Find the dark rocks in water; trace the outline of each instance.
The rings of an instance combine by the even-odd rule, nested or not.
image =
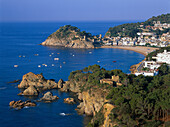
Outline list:
[[[41,101],[50,102],[54,101],[60,98],[56,96],[53,96],[52,92],[48,92],[46,93],[45,93],[43,97],[40,99]]]
[[[7,82],[8,84],[12,83],[16,83],[20,81],[22,81],[18,79],[13,81]]]
[[[35,107],[36,105],[36,103],[32,102],[29,100],[25,101],[25,102],[21,100],[17,101],[11,101],[9,104],[10,107],[13,108],[17,109],[21,109],[25,107]]]

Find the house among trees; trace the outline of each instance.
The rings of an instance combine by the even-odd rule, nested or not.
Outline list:
[[[121,86],[122,84],[120,82],[119,76],[117,76],[113,75],[111,79],[101,79],[100,82],[102,84],[106,83],[112,85]]]

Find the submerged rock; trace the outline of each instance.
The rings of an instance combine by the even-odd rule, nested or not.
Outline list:
[[[25,101],[18,100],[20,101],[11,101],[9,104],[10,107],[13,108],[17,109],[21,109],[25,107],[35,107],[36,105],[37,104],[28,100],[24,102]]]
[[[16,83],[20,81],[19,79],[13,81],[7,82],[8,84],[11,83]]]
[[[59,99],[59,97],[55,96],[53,96],[52,92],[48,92],[44,94],[44,95],[40,100],[47,102],[51,102],[57,100],[55,99]]]

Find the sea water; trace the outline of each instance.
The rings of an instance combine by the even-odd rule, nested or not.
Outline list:
[[[109,70],[116,69],[121,69],[124,73],[129,73],[130,66],[139,62],[144,59],[144,56],[140,54],[133,51],[118,49],[76,49],[57,47],[50,47],[38,45],[46,39],[49,35],[57,30],[61,26],[70,24],[95,35],[100,34],[104,35],[110,27],[125,23],[126,22],[68,22],[56,23],[53,22],[49,23],[0,23],[0,91],[0,127],[8,127],[13,126],[18,127],[22,126],[27,127],[47,126],[54,127],[81,127],[85,125],[89,122],[89,118],[84,115],[78,115],[75,109],[78,104],[72,105],[63,103],[64,98],[72,96],[70,93],[66,93],[56,90],[52,90],[53,94],[59,96],[58,101],[52,103],[48,103],[38,102],[36,107],[30,107],[24,108],[20,110],[10,109],[9,102],[13,100],[27,100],[29,99],[34,101],[39,98],[28,98],[21,96],[16,96],[20,91],[17,87],[17,83],[13,83],[9,84],[8,82],[18,79],[22,79],[23,75],[29,72],[32,72],[36,74],[42,73],[46,79],[54,79],[57,81],[62,78],[64,80],[68,80],[70,72],[86,67],[90,65],[98,64],[102,67]],[[62,114],[72,114],[70,115],[60,115]],[[53,58],[60,58],[56,60]],[[43,66],[44,63],[47,66]],[[14,65],[19,65],[15,67]]]

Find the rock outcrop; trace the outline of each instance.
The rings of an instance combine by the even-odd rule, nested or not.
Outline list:
[[[114,124],[113,124],[109,118],[109,116],[111,112],[114,107],[114,105],[107,103],[103,105],[103,111],[102,111],[104,115],[104,122],[103,127],[111,127],[116,125]]]
[[[94,91],[88,92],[90,91],[85,91],[81,92],[81,90],[80,90],[83,84],[82,83],[82,82],[71,81],[67,81],[62,85],[61,90],[65,92],[70,91],[76,93],[77,93],[78,97],[79,100],[82,101],[82,103],[81,101],[79,105],[78,105],[76,110],[77,110],[79,114],[84,114],[93,116],[97,112],[98,112],[103,105],[105,101],[105,95],[102,94],[103,91],[101,90]]]
[[[76,103],[75,102],[74,98],[65,98],[64,101],[64,103],[72,104]]]
[[[61,78],[58,82],[58,87],[59,89],[63,87],[64,82],[65,83]]]
[[[54,95],[50,92],[46,92],[48,93],[45,93],[43,97],[41,99],[42,101],[49,102],[56,101],[54,100],[58,99],[60,98],[56,96],[52,96]]]
[[[13,108],[17,109],[21,109],[25,107],[35,107],[36,105],[37,104],[28,100],[24,102],[20,100],[18,101],[11,101],[9,104],[10,107]]]
[[[30,86],[22,92],[17,95],[21,95],[32,96],[37,96],[39,94],[36,88],[34,87],[36,86]]]
[[[66,26],[61,27],[55,32],[48,37],[45,41],[41,43],[41,45],[52,46],[61,46],[73,48],[94,48],[93,42],[91,38],[92,38],[91,34],[84,32],[86,31],[80,32],[80,30],[76,27],[75,27],[68,25],[64,25]]]
[[[61,91],[66,91],[64,92],[70,91],[78,94],[78,98],[81,102],[80,103],[75,110],[81,115],[81,114],[85,114],[88,115],[93,116],[94,119],[98,114],[95,114],[101,111],[101,114],[102,112],[104,118],[103,119],[103,125],[100,126],[106,127],[114,125],[116,125],[117,124],[113,124],[109,118],[109,113],[110,115],[111,111],[114,107],[114,105],[110,104],[109,104],[108,100],[105,99],[108,92],[105,91],[105,90],[98,88],[97,87],[91,90],[92,91],[87,90],[81,91],[81,89],[84,84],[82,82],[78,82],[74,80],[70,80],[72,81],[61,82],[63,83],[60,88]],[[63,101],[66,102],[66,99]],[[68,98],[67,100],[69,100]],[[93,119],[92,120],[93,122]]]
[[[18,88],[26,88],[22,93],[21,91],[20,95],[38,95],[38,94],[41,89],[44,90],[56,88],[60,89],[62,91],[66,92],[68,91],[76,93],[78,95],[78,99],[81,101],[76,110],[80,114],[84,114],[92,116],[94,116],[101,110],[104,105],[106,110],[108,108],[107,112],[105,111],[106,112],[102,111],[105,116],[104,126],[105,125],[112,125],[110,124],[109,115],[111,110],[114,106],[110,104],[105,106],[105,103],[108,101],[105,99],[108,92],[109,91],[105,91],[105,89],[102,89],[97,86],[92,86],[93,88],[88,89],[84,88],[84,83],[86,82],[79,81],[72,79],[68,81],[63,81],[61,78],[58,83],[54,83],[56,82],[53,80],[47,80],[41,75],[43,74],[38,74],[36,75],[31,72],[23,76],[23,78],[21,82],[18,86]],[[44,94],[44,95],[40,100],[40,101],[51,102],[57,99],[58,99],[58,97],[53,95],[51,92],[48,92]],[[65,104],[66,103],[72,104],[75,103],[74,99],[72,98],[68,98],[64,99]],[[11,102],[11,106],[13,102]]]
[[[103,95],[102,97],[99,91],[97,92],[91,92],[93,93],[85,92],[79,93],[78,96],[79,100],[83,101],[78,105],[76,111],[77,109],[78,113],[82,114],[86,113],[85,114],[93,116],[100,110],[103,105],[105,101],[105,97]]]
[[[34,86],[37,90],[45,90],[49,89],[58,88],[58,85],[55,81],[51,80],[46,80],[43,76],[42,74],[37,74],[37,75],[31,72],[28,73],[23,76],[21,83],[18,85],[18,88],[26,89],[27,88],[30,86]]]

